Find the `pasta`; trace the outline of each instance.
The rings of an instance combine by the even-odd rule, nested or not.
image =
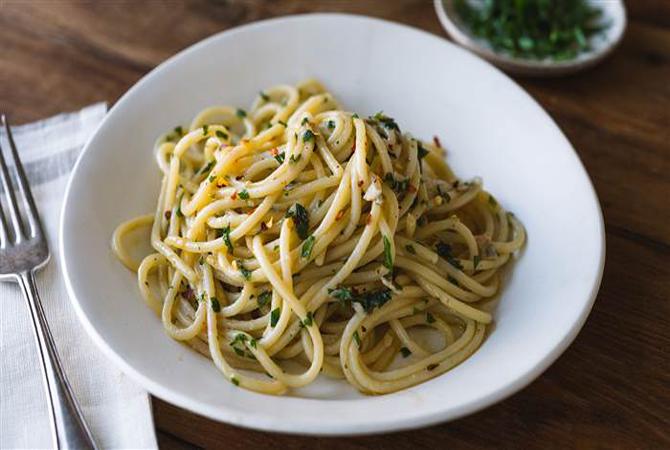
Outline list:
[[[248,112],[230,107],[210,107],[198,114],[188,128],[179,126],[157,141],[155,155],[163,176],[155,213],[126,221],[115,230],[111,245],[122,263],[137,273],[140,292],[149,306],[159,315],[168,335],[212,359],[225,378],[237,386],[264,393],[279,394],[312,383],[319,374],[344,379],[364,394],[386,394],[421,383],[460,364],[478,349],[492,320],[489,301],[499,289],[501,270],[526,240],[523,225],[482,188],[482,180],[461,181],[446,164],[439,140],[424,143],[401,131],[395,120],[380,112],[366,119],[340,109],[338,102],[319,82],[310,79],[296,86],[282,85],[261,91]],[[128,234],[141,227],[150,227],[153,253],[136,262],[129,254]]]

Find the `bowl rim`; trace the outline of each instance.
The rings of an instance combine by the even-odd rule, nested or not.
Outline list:
[[[581,58],[563,61],[538,60],[523,58],[517,58],[491,49],[485,46],[480,45],[477,38],[473,36],[456,23],[447,13],[446,2],[453,2],[453,0],[433,0],[435,12],[442,27],[455,43],[491,62],[500,68],[513,74],[531,76],[554,76],[570,74],[592,67],[610,55],[621,42],[627,27],[627,14],[624,2],[620,0],[615,0],[621,9],[620,19],[616,25],[615,33],[609,41],[596,51],[590,53]]]
[[[590,313],[601,283],[605,260],[605,239],[603,215],[596,191],[578,155],[559,127],[548,114],[524,89],[495,67],[487,64],[491,70],[496,71],[517,87],[551,122],[570,149],[585,177],[595,204],[597,215],[597,231],[600,236],[600,252],[597,271],[587,298],[581,306],[578,317],[565,332],[561,340],[521,376],[489,395],[468,401],[451,408],[400,419],[389,415],[380,420],[372,420],[364,424],[350,425],[328,423],[310,428],[301,427],[300,423],[273,420],[229,407],[208,405],[171,389],[143,374],[129,363],[106,342],[85,313],[76,293],[75,284],[71,278],[66,251],[66,235],[72,231],[66,230],[66,213],[72,200],[74,183],[86,154],[92,153],[94,133],[82,150],[74,166],[65,191],[59,224],[59,259],[68,294],[79,321],[100,350],[128,375],[153,395],[187,410],[214,420],[246,428],[293,434],[327,436],[364,435],[390,431],[409,430],[459,418],[494,404],[521,390],[540,375],[561,355],[578,334]],[[99,127],[108,119],[115,110],[125,103],[157,74],[167,69],[173,61],[188,53],[193,52],[226,35],[235,34],[284,22],[309,20],[352,19],[419,33],[426,38],[440,41],[442,45],[448,45],[459,51],[468,53],[442,38],[426,31],[400,23],[363,15],[339,13],[310,13],[278,17],[254,22],[222,31],[195,43],[165,60],[136,82],[113,106]],[[311,399],[300,399],[307,401],[315,401]]]

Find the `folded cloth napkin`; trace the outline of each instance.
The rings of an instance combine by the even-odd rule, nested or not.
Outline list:
[[[39,122],[13,127],[13,132],[49,242],[52,258],[46,267],[38,272],[36,280],[46,314],[64,369],[97,443],[103,448],[157,448],[150,401],[147,393],[113,366],[93,344],[78,321],[67,295],[60,269],[58,229],[62,201],[69,174],[83,146],[106,113],[106,104],[99,103],[74,113],[60,115]],[[16,284],[0,282],[0,448],[51,448],[52,444],[45,393],[26,302]],[[0,134],[0,142],[7,151],[5,134]]]

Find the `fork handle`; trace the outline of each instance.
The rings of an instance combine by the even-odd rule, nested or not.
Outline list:
[[[86,423],[61,365],[53,339],[46,320],[36,286],[33,271],[19,274],[19,281],[27,301],[30,311],[41,362],[54,443],[55,449],[97,449],[91,433]]]

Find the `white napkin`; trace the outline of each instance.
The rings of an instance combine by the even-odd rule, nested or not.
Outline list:
[[[53,336],[66,373],[97,443],[103,448],[157,448],[150,401],[147,393],[113,366],[101,353],[78,322],[66,292],[60,269],[58,231],[59,218],[65,187],[72,167],[83,146],[106,113],[106,104],[99,103],[74,113],[60,115],[35,123],[13,127],[13,132],[49,242],[52,257],[48,265],[37,274],[37,285]],[[0,448],[51,448],[52,444],[44,388],[26,302],[16,284],[0,282]],[[0,142],[7,151],[5,136],[0,134]]]

